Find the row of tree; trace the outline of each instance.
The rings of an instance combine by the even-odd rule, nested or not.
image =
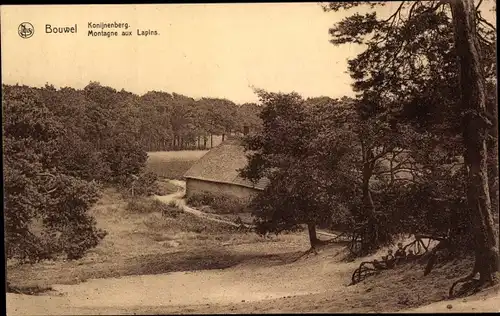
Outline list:
[[[330,29],[333,45],[353,43],[366,45],[365,51],[348,62],[357,97],[340,99],[318,98],[305,100],[296,94],[258,92],[264,106],[261,116],[263,123],[262,131],[246,138],[245,146],[249,153],[249,165],[241,171],[241,175],[253,181],[266,176],[272,183],[252,202],[261,232],[291,229],[300,224],[307,224],[312,248],[319,243],[316,233],[316,225],[328,223],[334,228],[352,231],[354,241],[360,240],[356,254],[366,254],[390,242],[399,234],[421,232],[446,238],[451,252],[463,250],[474,252],[476,261],[472,276],[479,272],[482,284],[492,281],[498,268],[498,234],[492,218],[498,218],[498,128],[496,84],[496,28],[481,17],[480,2],[476,5],[470,0],[403,2],[389,18],[379,18],[374,10],[387,2],[367,2],[331,3],[324,6],[325,11],[337,11],[366,6],[374,11],[363,15],[355,12]]]
[[[226,99],[204,98],[197,100],[174,93],[170,93],[152,91],[134,100],[139,103],[139,107],[144,113],[147,126],[154,125],[154,129],[149,130],[145,127],[141,130],[140,139],[149,151],[188,149],[204,149],[213,147],[213,135],[222,135],[222,140],[227,135],[234,133],[244,133],[248,130],[258,130],[260,123],[258,116],[259,106],[253,103],[246,103],[239,105]]]

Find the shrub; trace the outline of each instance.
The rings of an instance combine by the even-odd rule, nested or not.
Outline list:
[[[178,208],[176,207],[178,206],[171,206],[170,204],[166,206],[168,207],[164,207],[162,211],[162,215],[165,217],[176,218],[181,214],[184,212]]]
[[[168,205],[158,200],[150,198],[137,198],[129,201],[126,206],[126,210],[132,213],[147,214],[152,213],[156,213],[154,212],[160,213],[164,216],[169,217],[173,217],[173,218],[177,217],[179,213],[183,212],[175,206],[170,205],[170,202]]]
[[[6,178],[6,190],[10,193],[5,195],[6,251],[8,258],[16,258],[26,262],[34,262],[45,259],[53,259],[61,254],[65,254],[68,259],[79,259],[85,254],[87,250],[96,246],[105,236],[106,232],[97,228],[95,220],[87,212],[99,197],[98,188],[96,184],[65,175],[58,175],[55,181],[53,190],[49,193],[44,193],[43,189],[34,185],[32,181],[22,182],[21,178],[10,176]],[[24,187],[20,194],[15,194],[13,188],[22,184]]]
[[[203,192],[199,194],[193,194],[187,199],[187,203],[195,207],[198,207],[206,205],[214,209],[216,213],[227,214],[236,213],[240,213],[244,212],[246,208],[246,204],[241,200],[227,195],[221,194],[215,194],[208,192]]]
[[[177,205],[176,201],[172,200],[173,201],[170,201],[167,205],[171,207],[177,207]]]
[[[151,196],[159,193],[159,183],[156,175],[150,172],[141,173],[139,176],[132,175],[121,181],[121,185],[119,187],[121,192],[125,198],[138,198]]]
[[[133,184],[134,195],[143,196],[150,196],[155,194],[158,190],[158,184],[157,180],[158,180],[156,175],[150,172],[146,172],[139,175],[138,179],[134,181],[129,185],[132,186]]]
[[[163,208],[163,203],[159,201],[154,200],[147,198],[137,197],[139,198],[134,198],[129,200],[126,206],[126,210],[132,213],[146,214],[147,213],[158,212],[162,212]]]

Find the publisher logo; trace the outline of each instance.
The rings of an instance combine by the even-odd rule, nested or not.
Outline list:
[[[34,28],[32,24],[28,22],[24,22],[20,24],[18,28],[18,33],[21,38],[25,38],[26,39],[32,37],[34,33]]]

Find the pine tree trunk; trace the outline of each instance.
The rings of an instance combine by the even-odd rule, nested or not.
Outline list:
[[[369,183],[370,180],[372,175],[372,168],[370,163],[366,162],[364,164],[363,170],[363,174],[362,191],[363,195],[364,215],[368,216],[374,213],[375,209],[374,202],[371,193]]]
[[[475,8],[473,0],[455,0],[449,2],[451,7],[456,50],[460,69],[461,107],[463,118],[463,139],[465,147],[464,160],[468,172],[467,197],[471,212],[471,216],[474,227],[476,268],[480,274],[480,281],[489,282],[494,280],[495,272],[499,270],[498,238],[493,222],[488,182],[486,136],[490,125],[486,113],[484,78],[482,72],[479,53],[479,45],[476,33],[475,20]]]
[[[497,99],[495,96],[495,102],[490,102],[490,109],[487,103],[487,109],[490,117],[493,121],[493,125],[490,129],[489,134],[490,139],[487,143],[488,153],[488,175],[490,194],[493,215],[498,216],[499,210],[499,174],[498,143],[498,104]],[[496,90],[494,95],[496,96]]]
[[[312,248],[316,248],[314,247],[318,244],[318,240],[317,236],[316,227],[315,223],[309,223],[307,224],[308,228],[308,231],[310,243]]]

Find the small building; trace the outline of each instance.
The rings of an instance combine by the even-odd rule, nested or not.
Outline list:
[[[186,172],[184,176],[186,180],[186,197],[205,192],[230,196],[247,201],[257,193],[265,188],[269,181],[265,178],[260,180],[255,184],[239,176],[239,169],[243,168],[249,163],[243,147],[239,139],[228,139],[212,149],[203,156]]]

